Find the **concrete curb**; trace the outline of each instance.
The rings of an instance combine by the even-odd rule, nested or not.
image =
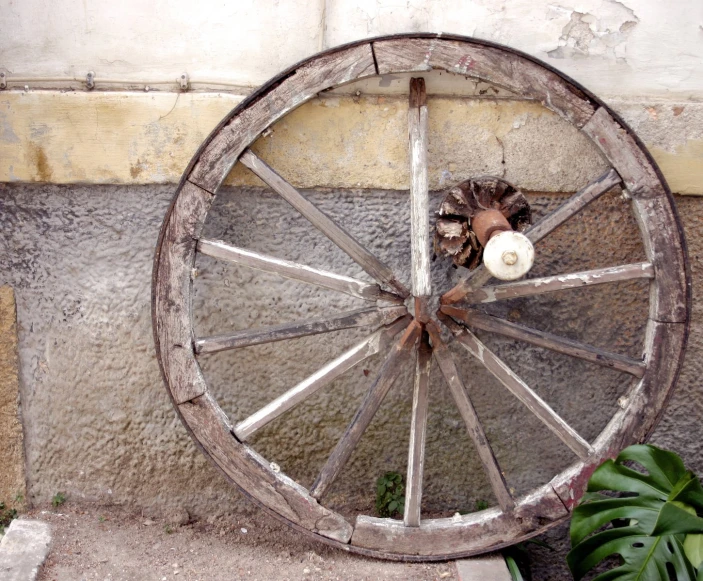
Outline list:
[[[16,519],[10,524],[4,536],[0,541],[0,578],[4,581],[35,581],[41,566],[44,562],[49,553],[51,541],[51,532],[50,527],[47,523],[36,520]]]
[[[475,558],[458,560],[455,562],[459,581],[511,581],[512,577],[502,555],[499,553]]]

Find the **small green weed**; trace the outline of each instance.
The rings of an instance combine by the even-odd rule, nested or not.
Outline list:
[[[404,509],[404,487],[403,478],[401,474],[394,472],[388,472],[377,479],[376,486],[376,513],[381,517],[391,517],[396,514],[403,515]]]
[[[101,523],[103,523],[107,520],[104,516],[100,515],[99,517],[98,515],[98,521]]]
[[[8,509],[4,503],[0,502],[0,534],[4,534],[5,527],[10,525],[8,524],[17,517],[17,511],[14,509]]]
[[[484,510],[488,508],[489,506],[488,502],[484,500],[475,500],[475,510],[476,512]]]
[[[164,526],[164,532],[169,535],[173,533],[174,531],[173,527],[170,525],[168,524]]]
[[[58,492],[53,496],[52,500],[52,504],[54,507],[58,507],[65,503],[66,499],[65,493],[63,492]]]

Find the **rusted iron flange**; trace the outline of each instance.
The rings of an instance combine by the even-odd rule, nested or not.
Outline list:
[[[455,265],[475,269],[481,262],[484,248],[493,233],[506,230],[524,231],[531,222],[531,210],[523,193],[515,186],[503,179],[491,176],[486,176],[467,180],[452,187],[448,190],[441,204],[435,230],[434,243],[435,253],[451,256]]]

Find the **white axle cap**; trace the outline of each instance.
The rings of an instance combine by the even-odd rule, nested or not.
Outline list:
[[[512,231],[503,231],[492,236],[484,248],[483,257],[483,263],[491,274],[497,279],[509,281],[518,279],[526,274],[534,264],[534,249],[532,244],[526,236],[518,232]]]

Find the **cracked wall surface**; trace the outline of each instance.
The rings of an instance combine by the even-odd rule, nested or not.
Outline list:
[[[703,4],[695,0],[682,0],[673,6],[652,0],[625,1],[599,0],[512,2],[505,0],[408,0],[404,2],[323,0],[305,4],[287,0],[261,6],[248,1],[225,5],[206,4],[207,10],[182,2],[157,1],[147,4],[127,0],[118,9],[96,0],[77,8],[71,0],[15,2],[0,0],[0,26],[7,32],[0,39],[0,70],[7,74],[8,89],[0,93],[0,181],[75,183],[175,183],[200,143],[223,116],[251,90],[286,67],[322,49],[376,35],[423,31],[471,35],[522,50],[555,66],[610,103],[640,131],[675,193],[703,194],[703,152],[700,113],[703,92]],[[358,131],[389,130],[373,147],[390,146],[376,160],[374,171],[387,155],[389,174],[399,155],[388,142],[400,130],[387,119],[374,118],[374,109],[348,106],[338,112],[348,118],[332,130],[341,131],[356,123]],[[499,99],[520,96],[466,79],[462,83],[436,70],[428,76],[428,90],[443,96]],[[389,98],[406,92],[403,75],[386,75],[334,91],[339,94]],[[288,142],[279,143],[280,133],[267,142],[300,158],[300,139],[288,131]],[[177,92],[176,78],[187,72],[192,89],[205,92]],[[84,76],[89,71],[95,72],[98,92],[85,92]],[[565,184],[532,182],[529,188],[557,190]],[[381,109],[400,121],[401,110],[390,103]],[[399,175],[376,187],[399,187],[404,178]],[[322,185],[310,175],[300,183],[307,186]],[[366,128],[353,118],[366,114]],[[480,143],[489,152],[499,144]],[[328,143],[334,136],[324,133],[320,136]],[[349,182],[364,183],[348,173]],[[307,108],[313,118],[319,109]],[[116,81],[100,85],[100,78]],[[460,114],[457,124],[467,121]]]
[[[548,57],[557,59],[582,58],[590,56],[606,57],[620,64],[627,63],[627,44],[631,34],[639,22],[639,18],[635,15],[634,11],[622,4],[611,0],[603,3],[595,14],[581,12],[559,5],[552,5],[548,7],[547,19],[551,20],[562,19],[568,15],[569,21],[562,30],[558,48],[547,52]]]

